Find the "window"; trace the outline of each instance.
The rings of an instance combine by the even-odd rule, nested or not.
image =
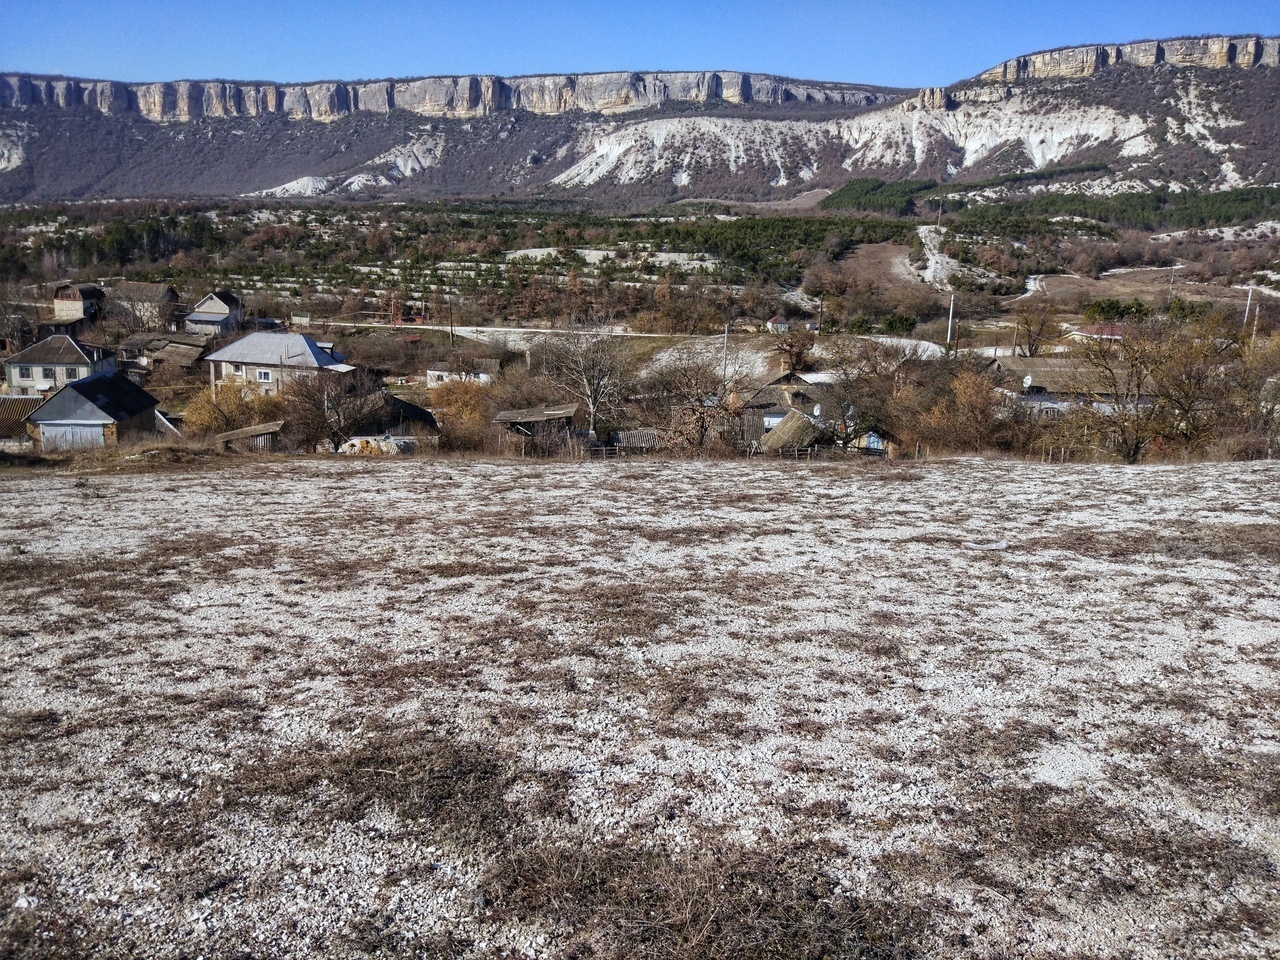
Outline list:
[[[18,369],[18,378],[21,380],[32,380],[32,368],[28,366],[20,366]]]
[[[79,368],[74,366],[66,368],[66,373],[68,381],[78,379],[80,376]]]
[[[263,383],[270,383],[272,380],[272,374],[270,370],[259,370],[257,373],[257,381]]]
[[[233,364],[232,369],[233,375],[240,376],[244,376],[244,364]]]
[[[51,367],[44,367],[42,370],[42,380],[52,381],[56,379],[56,375],[55,368]]]

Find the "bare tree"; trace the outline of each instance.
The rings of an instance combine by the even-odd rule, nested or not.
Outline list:
[[[16,346],[21,341],[26,327],[26,319],[19,286],[15,283],[7,281],[0,284],[0,339],[8,340]]]
[[[375,419],[384,410],[387,401],[379,380],[365,370],[346,375],[319,370],[315,374],[292,377],[281,392],[290,431],[301,444],[309,445],[318,442],[328,442],[336,448]]]
[[[815,346],[815,335],[807,329],[789,329],[773,335],[772,351],[781,355],[789,373],[794,374],[807,368],[809,358]]]
[[[632,356],[623,339],[613,336],[583,333],[543,337],[539,343],[545,376],[558,387],[582,403],[586,409],[590,436],[594,437],[597,422],[601,413],[620,404],[631,379]]]
[[[754,392],[756,387],[750,375],[751,358],[744,353],[727,353],[717,359],[687,350],[669,358],[649,372],[640,386],[643,400],[638,413],[650,426],[669,431],[674,440],[687,446],[702,449],[726,431],[736,439],[742,439],[733,428],[745,408],[744,395]]]
[[[1059,310],[1056,304],[1044,297],[1029,297],[1018,302],[1014,309],[1015,321],[1015,355],[1020,344],[1026,357],[1037,357],[1043,350],[1045,346],[1058,338],[1061,328],[1058,319]]]
[[[1151,371],[1158,361],[1162,325],[1153,321],[1133,325],[1133,333],[1118,345],[1100,339],[1085,342],[1075,351],[1087,370],[1076,388],[1077,393],[1088,401],[1074,408],[1059,428],[1065,441],[1108,449],[1126,463],[1132,464],[1140,461],[1150,445],[1161,436],[1164,426],[1164,413],[1157,399]]]

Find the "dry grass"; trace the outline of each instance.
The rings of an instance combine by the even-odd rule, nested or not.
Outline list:
[[[1128,470],[969,461],[918,465],[729,463],[508,464],[422,460],[361,464],[263,458],[230,470],[0,476],[0,581],[10,602],[0,613],[0,951],[17,956],[162,956],[607,957],[1254,957],[1276,952],[1280,677],[1275,476],[1267,465]],[[995,555],[963,550],[962,542],[1001,539],[1011,546]]]

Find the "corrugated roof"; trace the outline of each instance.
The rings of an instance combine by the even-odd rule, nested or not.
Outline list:
[[[206,360],[269,366],[282,366],[298,368],[320,369],[338,366],[347,358],[341,354],[331,355],[320,348],[316,342],[305,335],[294,333],[258,332],[248,335],[209,355]]]
[[[783,420],[760,440],[761,446],[766,452],[776,452],[785,447],[804,449],[814,444],[824,433],[829,432],[829,427],[797,410],[793,410],[782,419]]]
[[[34,344],[6,359],[6,364],[87,364],[93,362],[85,349],[69,336],[58,334],[49,337]]]
[[[1020,391],[1032,390],[1055,394],[1092,394],[1106,391],[1107,386],[1099,370],[1077,358],[1060,357],[1000,357],[992,363],[993,368],[1007,379],[1011,388]]]
[[[27,437],[25,421],[43,402],[43,397],[26,397],[0,396],[0,439],[23,439]]]
[[[188,321],[221,324],[227,322],[229,314],[201,312],[194,312],[189,314],[184,319]]]
[[[55,402],[65,391],[71,391],[81,396],[104,414],[117,422],[128,419],[155,408],[159,402],[153,396],[122,374],[104,371],[89,377],[72,382],[63,387],[30,416],[31,422],[52,422],[58,419],[56,415],[42,418],[41,411],[47,408],[51,410],[59,409]]]
[[[153,359],[158,362],[169,362],[185,367],[195,365],[204,349],[198,346],[190,346],[179,344],[169,344],[154,352]]]
[[[494,423],[521,423],[542,422],[561,419],[572,419],[577,410],[577,404],[564,405],[505,411],[499,413],[494,419]]]

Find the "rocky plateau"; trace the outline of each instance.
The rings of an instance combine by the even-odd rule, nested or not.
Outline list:
[[[614,73],[521,77],[477,76],[299,84],[217,81],[138,83],[0,74],[0,203],[143,197],[328,196],[364,199],[539,197],[633,208],[682,199],[779,200],[838,186],[851,177],[929,178],[963,184],[1003,174],[1087,165],[1106,171],[1083,182],[1048,183],[1043,189],[1112,194],[1161,188],[1215,190],[1280,183],[1274,103],[1280,90],[1280,38],[1222,36],[1067,48],[1018,57],[953,86],[910,91],[737,72]]]

